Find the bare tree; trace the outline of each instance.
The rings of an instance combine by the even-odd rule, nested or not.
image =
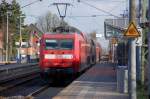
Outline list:
[[[37,22],[37,27],[43,32],[51,32],[52,30],[52,28],[59,26],[61,21],[60,20],[57,16],[57,15],[50,13],[52,12],[47,12],[46,15],[39,17],[38,21]]]

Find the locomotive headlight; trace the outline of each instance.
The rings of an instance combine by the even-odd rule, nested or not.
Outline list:
[[[62,58],[65,59],[72,59],[73,57],[73,55],[71,54],[66,54],[62,55]]]
[[[56,57],[56,55],[52,54],[45,54],[44,58],[47,59],[55,59]]]

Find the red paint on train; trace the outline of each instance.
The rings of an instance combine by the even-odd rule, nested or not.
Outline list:
[[[40,66],[43,71],[45,71],[49,69],[70,69],[72,73],[75,73],[80,71],[86,68],[87,68],[90,57],[90,44],[89,44],[84,36],[80,34],[76,33],[64,34],[60,34],[60,33],[58,34],[43,34],[43,36],[41,38],[40,56]]]
[[[72,74],[80,72],[83,70],[84,70],[93,64],[94,64],[99,61],[100,61],[101,49],[101,47],[99,43],[94,42],[94,41],[87,38],[83,33],[79,32],[72,32],[68,33],[46,33],[42,35],[40,43],[40,60],[39,64],[43,74],[49,74],[53,73],[54,75],[57,73],[63,72],[64,73],[70,73]]]

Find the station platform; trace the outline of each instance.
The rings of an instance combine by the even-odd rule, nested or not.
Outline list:
[[[114,69],[113,64],[109,63],[103,63],[101,64],[97,64],[90,69],[82,75],[77,79],[74,81],[67,87],[59,93],[54,97],[52,98],[55,99],[129,99],[128,94],[120,93],[117,90],[117,71]]]

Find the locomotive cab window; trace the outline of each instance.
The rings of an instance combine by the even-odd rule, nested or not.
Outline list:
[[[73,49],[74,45],[73,40],[71,39],[49,39],[45,40],[45,46],[46,44],[45,48],[48,49],[60,49],[69,50]]]
[[[57,49],[58,47],[58,40],[47,40],[45,41],[46,45],[46,49]]]
[[[73,47],[73,40],[69,39],[63,39],[65,40],[60,40],[60,49],[73,49],[74,45]]]

